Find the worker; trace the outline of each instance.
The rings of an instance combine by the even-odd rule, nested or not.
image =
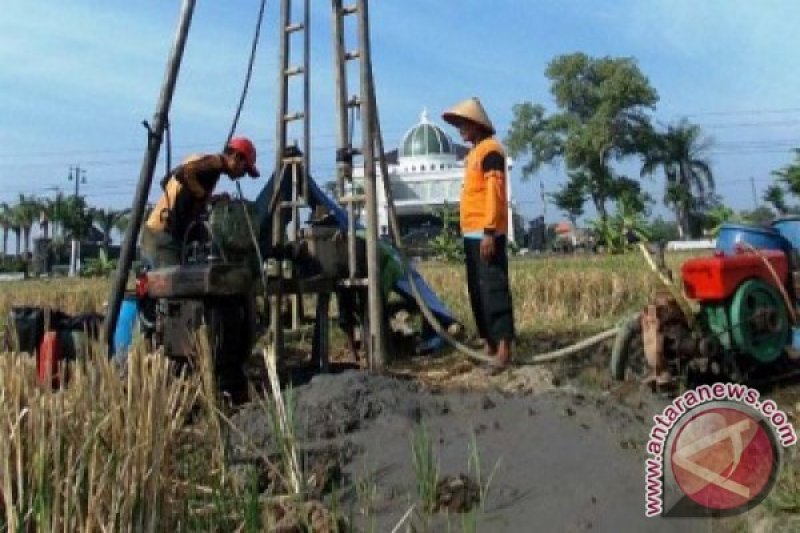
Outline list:
[[[213,195],[214,190],[222,174],[226,175],[232,180],[237,180],[246,174],[254,178],[260,175],[256,165],[256,150],[252,142],[244,137],[235,137],[230,140],[221,154],[206,154],[192,155],[170,173],[162,183],[164,193],[148,217],[142,230],[142,255],[145,262],[152,268],[179,264],[182,243],[192,240],[192,224],[205,210],[209,203],[226,199],[227,195]]]
[[[468,291],[475,321],[486,352],[492,359],[489,369],[495,373],[508,367],[512,361],[512,343],[514,336],[513,312],[509,285],[506,236],[508,227],[507,209],[506,160],[503,147],[494,137],[495,129],[478,98],[469,98],[443,113],[443,119],[458,129],[463,140],[471,145],[464,164],[465,171],[460,202],[460,225],[464,243]]]

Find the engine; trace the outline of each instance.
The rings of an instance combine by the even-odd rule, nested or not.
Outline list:
[[[722,225],[713,256],[688,259],[681,267],[684,298],[665,292],[656,296],[634,320],[621,329],[612,357],[612,377],[623,380],[633,367],[643,381],[659,386],[674,384],[679,378],[690,382],[705,378],[746,381],[758,371],[768,372],[785,363],[792,364],[800,355],[800,330],[796,310],[796,295],[800,293],[800,275],[795,242],[800,239],[800,219],[783,219],[766,228],[736,224]],[[640,337],[643,355],[635,354],[631,348],[636,337]],[[644,358],[638,365],[631,358]]]

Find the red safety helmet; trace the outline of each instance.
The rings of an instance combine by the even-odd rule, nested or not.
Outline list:
[[[247,174],[252,177],[259,177],[260,173],[255,165],[256,161],[256,150],[254,145],[247,137],[234,137],[228,143],[227,148],[240,154],[244,157],[247,164]]]

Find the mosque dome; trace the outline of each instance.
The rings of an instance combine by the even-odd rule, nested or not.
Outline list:
[[[419,123],[408,131],[403,138],[399,150],[399,156],[403,158],[437,156],[450,156],[455,154],[454,144],[448,135],[438,126],[428,120],[427,112],[423,110]]]

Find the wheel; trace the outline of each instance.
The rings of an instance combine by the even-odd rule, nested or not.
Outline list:
[[[771,363],[780,357],[788,340],[789,330],[788,314],[782,297],[776,288],[760,280],[752,279],[742,283],[737,289],[730,303],[731,331],[734,343],[743,353],[747,354],[759,363]]]
[[[627,379],[641,379],[646,373],[646,363],[644,355],[640,317],[636,315],[623,322],[616,336],[611,356],[610,369],[612,379],[619,381]]]

